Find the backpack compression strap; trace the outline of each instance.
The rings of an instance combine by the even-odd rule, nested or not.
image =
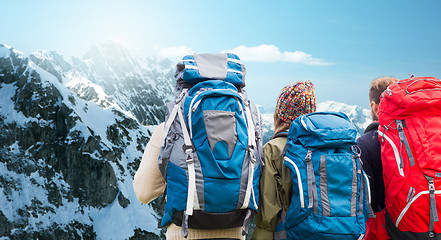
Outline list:
[[[250,107],[248,101],[244,101],[245,109],[245,115],[247,123],[248,137],[248,143],[247,150],[250,155],[249,170],[248,181],[244,201],[241,209],[245,209],[249,207],[250,203],[250,198],[253,197],[253,203],[256,209],[257,209],[253,187],[254,166],[256,162],[256,157],[254,151],[257,150],[255,132],[254,123],[252,119]],[[244,220],[244,224],[242,230],[242,235],[248,235],[248,224],[251,217],[251,211],[252,210],[248,209],[246,216]]]
[[[313,208],[313,212],[318,215],[318,195],[316,185],[314,170],[312,162],[312,150],[308,150],[307,155],[306,153],[305,161],[307,169],[307,174],[308,194],[308,208]]]
[[[163,134],[161,140],[162,147],[166,146],[165,145],[165,139],[170,129],[171,125],[175,119],[179,110],[180,110],[180,103],[185,96],[186,96],[188,89],[184,88],[179,96],[175,101],[175,104],[171,113],[166,123],[165,124]]]
[[[194,158],[193,145],[191,141],[187,127],[183,116],[182,111],[178,111],[178,115],[183,134],[184,140],[184,147],[186,156],[186,160],[188,169],[189,179],[188,189],[187,202],[186,211],[185,209],[183,219],[182,225],[182,229],[181,233],[185,239],[188,235],[188,216],[193,215],[193,207],[195,194],[196,190],[195,179],[196,179],[195,174]]]
[[[357,159],[358,162],[361,169],[357,170],[361,172],[361,189],[359,202],[363,202],[363,191],[365,191],[367,201],[367,205],[369,216],[369,218],[376,218],[376,216],[373,211],[371,204],[371,200],[370,183],[368,178],[366,174],[362,169],[363,163],[361,159],[361,149],[356,145],[355,145],[351,147],[351,149],[355,155],[353,159],[353,160]],[[360,205],[359,208],[359,215],[362,215],[362,205]]]
[[[244,103],[245,107],[245,113],[247,122],[248,138],[248,144],[247,148],[250,155],[251,159],[249,166],[249,173],[247,187],[244,202],[241,208],[244,209],[248,207],[249,207],[250,199],[252,195],[253,199],[253,203],[256,204],[255,201],[254,191],[252,191],[253,185],[252,187],[254,170],[254,165],[256,162],[256,157],[254,152],[256,149],[256,144],[255,131],[254,124],[252,119],[251,112],[249,105],[249,102],[245,101]],[[255,206],[256,208],[257,210],[257,206]]]
[[[403,127],[405,127],[405,121],[403,120],[396,120],[397,129],[399,134],[400,142],[400,144],[404,144],[404,146],[406,150],[410,164],[410,166],[414,166],[415,164],[414,158],[412,154],[412,152],[410,148],[409,143],[403,130]],[[401,156],[400,155],[401,159],[401,168],[403,168],[403,161]],[[400,152],[401,154],[401,151]]]

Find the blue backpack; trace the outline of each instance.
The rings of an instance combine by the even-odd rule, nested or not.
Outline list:
[[[288,168],[292,181],[292,189],[293,195],[285,219],[284,223],[288,239],[333,239],[337,240],[352,239],[362,239],[365,233],[365,225],[369,212],[369,182],[362,168],[360,157],[361,152],[356,145],[356,128],[345,114],[333,112],[318,112],[301,116],[294,120],[289,130],[283,165]]]
[[[258,204],[258,185],[260,173],[262,131],[260,113],[254,104],[246,98],[245,92],[241,89],[244,85],[245,69],[235,54],[197,54],[184,57],[178,68],[177,76],[178,80],[190,84],[190,88],[183,88],[179,97],[169,107],[169,111],[165,124],[159,161],[159,166],[162,174],[167,183],[165,213],[161,223],[163,227],[173,222],[177,225],[182,227],[182,234],[185,238],[188,234],[188,228],[197,229],[220,229],[236,227],[244,227],[245,235],[252,211],[256,211]]]

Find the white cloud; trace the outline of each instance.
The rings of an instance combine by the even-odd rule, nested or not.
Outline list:
[[[281,52],[277,46],[273,45],[267,45],[263,44],[255,47],[248,47],[244,45],[239,46],[231,50],[222,52],[231,52],[236,54],[243,60],[249,61],[264,62],[287,62],[300,64],[324,66],[328,65],[332,65],[335,63],[328,62],[322,59],[312,57],[312,55],[301,51],[295,51],[291,52],[287,51]],[[162,57],[170,58],[174,60],[180,60],[183,56],[196,53],[193,49],[186,46],[181,45],[176,47],[162,47],[156,46],[155,48],[159,55]]]
[[[242,45],[231,50],[225,52],[231,52],[236,54],[243,60],[251,61],[266,62],[273,62],[280,61],[281,58],[282,60],[283,55],[282,55],[277,47],[273,45],[261,45],[257,47],[247,47],[243,45]]]
[[[162,57],[164,57],[174,59],[181,59],[183,56],[195,53],[195,51],[194,51],[190,48],[182,45],[182,46],[175,47],[157,48],[158,54]]]
[[[287,62],[303,64],[310,65],[319,65],[323,66],[328,65],[333,65],[333,63],[327,62],[322,59],[311,57],[313,56],[302,51],[298,51],[290,52],[289,51],[281,52],[277,46],[273,45],[266,45],[262,44],[262,45],[255,47],[249,47],[242,45],[226,52],[231,52],[237,54],[242,60],[264,62]]]

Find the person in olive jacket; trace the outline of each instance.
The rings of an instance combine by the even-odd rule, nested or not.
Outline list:
[[[256,227],[253,234],[252,239],[256,240],[265,239],[286,239],[286,234],[283,224],[284,217],[290,203],[292,185],[288,170],[283,168],[283,161],[282,152],[286,144],[288,130],[293,120],[302,115],[316,111],[316,99],[314,85],[309,81],[299,82],[287,86],[283,88],[278,98],[274,118],[275,133],[270,141],[265,144],[263,148],[265,165],[260,180],[259,188],[260,198],[258,212],[256,218]]]

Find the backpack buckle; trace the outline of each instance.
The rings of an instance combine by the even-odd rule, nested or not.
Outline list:
[[[247,148],[251,158],[251,163],[255,164],[254,163],[256,162],[256,158],[254,152],[254,146],[252,145],[248,145],[248,146]]]
[[[312,151],[311,150],[307,150],[309,151],[307,152],[305,160],[307,161],[311,161],[312,157]]]
[[[186,155],[186,161],[189,165],[190,164],[194,162],[193,153],[193,148],[190,146],[188,146],[184,145],[184,151]]]
[[[194,162],[193,155],[192,153],[186,153],[186,160],[187,164],[192,164]]]
[[[188,90],[189,89],[183,89],[178,97],[175,101],[175,104],[179,104],[182,100],[186,94]]]
[[[433,179],[432,179],[428,181],[428,185],[429,193],[432,194],[435,192],[435,188],[434,184]]]
[[[360,160],[361,158],[361,152],[362,154],[360,147],[356,145],[352,145],[351,147],[351,151],[356,155],[353,155],[353,158],[356,158]]]

